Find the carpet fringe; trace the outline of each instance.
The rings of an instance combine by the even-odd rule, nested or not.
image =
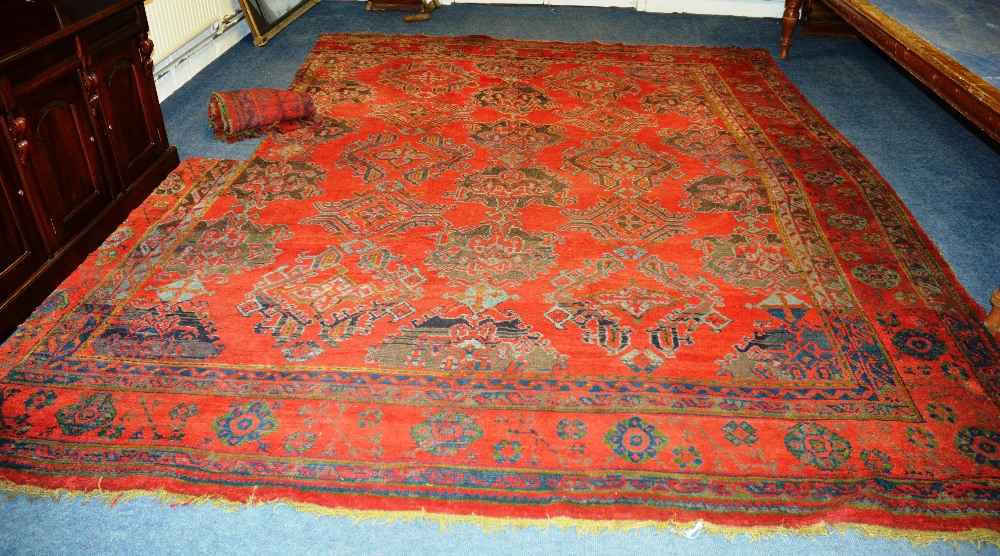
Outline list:
[[[742,536],[754,542],[789,536],[803,537],[815,540],[836,533],[843,535],[853,530],[866,538],[879,538],[891,541],[908,541],[916,548],[928,546],[936,542],[950,543],[957,547],[958,543],[969,542],[979,551],[986,545],[1000,546],[1000,531],[978,528],[960,532],[929,531],[860,524],[828,524],[822,521],[812,525],[794,528],[782,526],[736,526],[715,524],[704,520],[689,521],[623,520],[590,520],[559,516],[543,518],[506,518],[438,513],[423,511],[359,510],[344,508],[333,508],[307,503],[286,500],[260,501],[252,497],[246,502],[238,502],[211,495],[196,496],[169,492],[163,489],[149,490],[104,491],[99,487],[90,491],[46,488],[32,485],[18,485],[6,479],[0,479],[0,496],[8,500],[21,497],[31,500],[51,499],[57,502],[70,502],[80,498],[84,504],[95,500],[113,507],[120,503],[144,498],[153,499],[168,507],[188,506],[215,509],[228,513],[251,507],[288,506],[298,511],[322,517],[351,519],[355,524],[367,522],[380,525],[423,522],[437,524],[442,532],[461,525],[476,525],[489,534],[536,528],[543,531],[552,528],[565,531],[574,530],[581,536],[647,531],[672,533],[693,539],[703,534],[722,536],[733,542]]]

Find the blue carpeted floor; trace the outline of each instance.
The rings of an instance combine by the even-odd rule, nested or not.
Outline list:
[[[13,499],[0,503],[0,554],[409,554],[884,554],[1000,554],[994,547],[977,548],[968,543],[936,543],[919,550],[906,541],[867,540],[856,533],[810,538],[782,537],[762,542],[694,534],[694,538],[648,530],[583,537],[572,531],[532,529],[491,533],[470,525],[455,525],[447,531],[432,523],[371,524],[305,514],[279,504],[228,512],[207,507],[169,507],[147,498],[111,505],[96,502]],[[835,126],[862,151],[903,198],[975,299],[984,306],[1000,282],[1000,152],[973,134],[869,46],[858,40],[797,37],[790,59],[779,66]],[[163,103],[169,137],[184,157],[247,158],[256,148],[255,140],[229,145],[212,140],[204,112],[211,91],[250,87],[287,87],[320,32],[418,33],[430,35],[483,34],[501,38],[691,45],[715,45],[765,48],[777,56],[778,20],[640,13],[621,9],[452,5],[435,12],[430,22],[402,23],[398,12],[365,12],[363,3],[322,2],[261,49],[246,39]]]

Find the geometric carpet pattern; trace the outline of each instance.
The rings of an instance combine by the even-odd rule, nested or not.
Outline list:
[[[357,511],[418,512],[506,519],[686,522],[698,520],[729,527],[806,526],[823,522],[963,535],[994,541],[1000,508],[1000,348],[979,323],[982,317],[900,201],[860,154],[805,101],[762,50],[330,34],[320,39],[291,86],[316,101],[315,119],[267,139],[249,162],[188,159],[0,349],[6,367],[0,383],[0,477],[19,485],[87,491],[163,490],[178,496],[301,503]]]

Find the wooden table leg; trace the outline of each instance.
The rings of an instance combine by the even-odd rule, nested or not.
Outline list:
[[[1000,289],[993,293],[991,300],[992,308],[986,318],[985,323],[988,329],[994,332],[1000,332]]]
[[[787,59],[792,41],[792,36],[799,19],[802,0],[785,0],[785,7],[782,19],[783,34],[780,43],[781,48],[779,54],[780,59]]]

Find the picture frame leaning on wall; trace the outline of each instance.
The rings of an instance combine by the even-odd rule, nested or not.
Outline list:
[[[254,44],[261,47],[268,42],[272,37],[314,5],[320,2],[320,0],[239,0],[253,37]]]

